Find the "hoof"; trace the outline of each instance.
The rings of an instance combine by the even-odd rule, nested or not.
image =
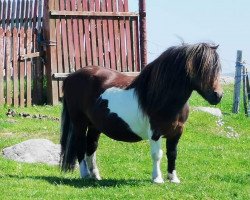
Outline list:
[[[92,179],[97,180],[101,180],[100,173],[99,175],[99,170],[97,169],[93,169],[91,173],[91,175]]]
[[[98,175],[92,175],[91,178],[95,180],[99,180],[98,181],[103,179]]]
[[[159,184],[163,184],[164,182],[163,178],[159,177],[153,179],[153,183]]]
[[[168,173],[168,176],[167,177],[171,183],[179,184],[180,182],[179,178],[178,178],[175,169],[172,173]]]
[[[177,178],[175,179],[169,179],[171,183],[179,184],[180,182],[181,181]]]
[[[100,181],[98,180],[102,180],[100,176],[91,175],[89,174],[90,175],[81,176],[82,179],[87,179],[96,180]]]
[[[91,178],[90,174],[86,174],[86,175],[83,176],[82,174],[80,177],[82,179],[90,179]]]

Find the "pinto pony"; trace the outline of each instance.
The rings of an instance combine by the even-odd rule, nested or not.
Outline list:
[[[184,125],[188,117],[189,111],[188,100],[194,90],[198,92],[205,100],[214,105],[219,103],[222,97],[222,90],[219,82],[221,67],[218,55],[216,51],[217,47],[206,43],[200,43],[192,45],[185,44],[178,46],[174,46],[169,48],[156,59],[145,67],[137,77],[133,77],[105,68],[94,66],[85,67],[69,75],[64,81],[63,88],[64,94],[61,126],[61,168],[65,171],[73,170],[77,159],[80,165],[80,174],[82,178],[93,178],[99,180],[101,179],[96,162],[96,152],[98,145],[99,136],[102,133],[115,140],[129,142],[137,142],[143,140],[149,140],[153,164],[152,177],[153,182],[158,183],[164,182],[160,168],[160,162],[162,157],[161,142],[162,138],[166,138],[166,144],[168,164],[168,178],[171,182],[179,183],[180,181],[176,174],[175,165],[177,154],[177,145],[183,131]]]

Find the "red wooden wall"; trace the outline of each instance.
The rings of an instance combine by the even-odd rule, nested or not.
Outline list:
[[[49,46],[46,50],[47,59],[48,91],[48,98],[50,103],[57,104],[59,99],[62,95],[61,88],[62,82],[57,79],[53,79],[54,75],[58,73],[63,74],[72,72],[88,65],[97,65],[102,66],[123,72],[139,72],[146,63],[146,56],[145,52],[146,44],[146,40],[145,33],[139,37],[139,16],[141,16],[140,21],[144,29],[146,28],[145,15],[145,0],[138,0],[138,7],[140,4],[140,13],[129,12],[128,0],[58,0],[45,1],[44,18],[43,22],[46,40],[50,42]],[[140,40],[144,49],[141,59],[140,48]]]
[[[139,13],[129,12],[129,0],[0,0],[0,105],[28,106],[34,104],[40,104],[44,103],[57,104],[62,94],[61,88],[63,80],[54,78],[56,74],[65,75],[88,65],[98,65],[102,66],[123,72],[138,72],[147,64],[146,47],[146,23],[145,0],[138,0]],[[46,96],[44,96],[44,90],[48,90]]]
[[[7,105],[22,106],[41,103],[43,86],[43,73],[41,60],[39,59],[37,36],[41,31],[42,15],[42,0],[36,0],[31,1],[27,0],[1,0],[0,3],[0,105],[7,104]]]

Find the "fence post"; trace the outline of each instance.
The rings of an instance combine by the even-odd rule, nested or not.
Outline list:
[[[248,107],[247,103],[248,105],[247,98],[247,92],[246,88],[247,90],[246,85],[246,68],[244,64],[243,67],[243,98],[244,110],[246,117],[248,114],[247,109],[248,111]]]
[[[248,101],[247,116],[250,117],[250,85],[248,73],[246,68],[246,86]]]
[[[232,111],[233,113],[237,113],[239,112],[240,96],[241,80],[242,64],[242,51],[240,50],[237,51],[236,68],[235,75],[234,92],[234,99]]]
[[[147,64],[147,43],[146,20],[146,0],[139,0],[139,19],[140,25],[139,23],[140,29],[140,44],[141,62],[141,69],[143,69]]]
[[[44,32],[46,47],[46,65],[47,85],[47,102],[50,104],[54,105],[58,104],[58,90],[57,81],[53,81],[52,79],[52,75],[54,71],[57,67],[56,56],[56,48],[55,44],[53,45],[52,43],[55,43],[56,39],[56,34],[55,30],[56,30],[55,24],[55,20],[50,18],[50,10],[54,10],[54,5],[55,0],[45,0],[44,3],[44,11],[43,20]]]

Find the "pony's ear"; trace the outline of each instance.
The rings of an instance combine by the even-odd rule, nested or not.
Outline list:
[[[215,46],[210,46],[211,49],[217,50],[219,46],[220,45],[213,45]]]

